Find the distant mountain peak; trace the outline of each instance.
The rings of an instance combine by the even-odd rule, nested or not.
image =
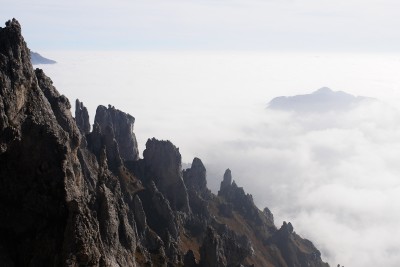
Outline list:
[[[319,89],[312,93],[313,94],[329,94],[336,93],[333,90],[327,87],[323,87]]]
[[[33,65],[42,64],[56,64],[57,62],[53,60],[43,57],[43,56],[36,52],[30,51],[31,61],[31,62]]]
[[[312,93],[292,96],[280,96],[273,99],[269,102],[268,107],[270,109],[298,112],[299,113],[313,113],[335,111],[345,111],[353,108],[360,104],[361,102],[375,100],[372,98],[360,96],[355,96],[342,91],[334,91],[327,87],[322,87]]]

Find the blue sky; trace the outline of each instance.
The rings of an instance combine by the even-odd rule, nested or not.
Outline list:
[[[326,0],[201,0],[131,0],[102,0],[60,1],[40,0],[36,1],[16,0],[1,4],[0,17],[4,22],[13,17],[17,18],[23,26],[23,33],[32,50],[140,50],[144,49],[159,50],[237,50],[330,51],[393,52],[399,50],[400,42],[398,31],[400,24],[400,2],[393,0],[340,0],[336,1]]]

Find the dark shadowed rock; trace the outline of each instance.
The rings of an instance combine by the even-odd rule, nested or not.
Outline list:
[[[134,199],[134,205],[133,209],[134,213],[134,217],[137,227],[138,232],[141,233],[145,231],[147,226],[147,221],[145,211],[144,211],[142,203],[139,197],[137,195]]]
[[[221,186],[218,195],[224,198],[229,204],[226,206],[222,203],[220,207],[220,211],[227,216],[230,216],[230,210],[229,212],[230,205],[247,219],[252,222],[258,225],[262,225],[264,217],[254,203],[252,195],[245,193],[243,188],[236,185],[234,180],[231,184],[232,178],[231,170],[227,169],[224,175],[223,181],[221,182]]]
[[[154,180],[157,187],[169,201],[172,209],[189,212],[189,206],[187,192],[182,176],[181,163],[181,156],[178,149],[169,141],[160,141],[154,138],[148,140],[146,143],[146,148],[143,153],[147,178]]]
[[[93,131],[87,136],[88,146],[91,151],[97,156],[99,161],[102,161],[99,156],[102,154],[104,150],[106,156],[105,161],[109,169],[116,173],[122,167],[123,163],[119,150],[118,144],[114,137],[114,133],[110,127],[103,129],[101,127],[96,121],[93,127]]]
[[[194,254],[192,250],[188,250],[184,257],[184,267],[198,267],[198,263],[197,265],[196,260]]]
[[[239,236],[236,234],[225,225],[220,225],[216,224],[214,228],[210,226],[207,230],[206,236],[200,249],[200,266],[213,266],[217,267],[230,266],[239,266],[245,258],[251,256],[253,252],[253,249],[249,240],[244,236]]]
[[[223,246],[223,242],[220,236],[216,232],[213,228],[209,227],[207,230],[207,232],[201,248],[200,249],[200,266],[205,267],[223,267],[227,266],[227,261],[224,252]]]
[[[8,21],[5,28],[0,28],[0,114],[1,118],[0,139],[0,160],[2,167],[0,171],[0,212],[2,219],[0,223],[0,255],[6,258],[2,263],[11,262],[10,266],[112,266],[118,263],[124,266],[135,266],[135,260],[132,256],[136,247],[135,226],[129,222],[126,203],[121,201],[128,192],[123,192],[120,186],[119,179],[109,172],[102,162],[97,162],[96,157],[86,150],[81,150],[80,145],[81,136],[70,111],[70,104],[67,98],[59,94],[48,77],[40,70],[33,71],[28,50],[20,32],[21,28],[17,20]]]
[[[270,239],[268,243],[276,245],[288,266],[319,266],[330,267],[327,263],[322,262],[321,258],[321,254],[309,240],[303,239],[295,233],[292,224],[284,222],[282,226]]]
[[[29,52],[21,35],[21,27],[15,19],[7,22],[5,28],[0,28],[0,151],[0,160],[1,164],[0,173],[0,213],[2,218],[0,224],[1,237],[0,242],[1,255],[7,255],[7,259],[16,266],[60,265],[64,254],[63,241],[64,230],[67,225],[68,209],[64,200],[74,198],[76,190],[69,191],[65,190],[70,181],[77,181],[81,179],[79,172],[79,164],[72,154],[76,149],[76,143],[68,138],[68,134],[57,121],[55,113],[62,114],[63,110],[54,110],[38,85],[36,76],[30,63]]]
[[[219,214],[224,217],[232,218],[233,216],[233,205],[230,203],[228,203],[222,202],[218,207]]]
[[[83,104],[83,102],[80,102],[79,99],[76,99],[75,110],[75,117],[76,123],[82,134],[82,135],[86,135],[90,133],[90,127],[89,114],[87,109]]]
[[[192,212],[204,218],[209,217],[208,205],[208,201],[211,197],[211,192],[207,187],[206,174],[206,170],[201,160],[197,158],[194,158],[192,163],[191,168],[186,169],[183,173],[183,178],[187,189],[189,200],[189,204]]]
[[[272,225],[274,225],[274,217],[271,211],[266,207],[265,207],[263,211],[263,213],[267,219],[268,222]]]
[[[56,117],[58,123],[69,136],[69,137],[74,143],[75,147],[79,145],[81,135],[80,134],[77,126],[71,114],[71,104],[66,96],[60,94],[54,86],[52,80],[44,74],[43,70],[39,69],[36,69],[35,72],[37,78],[38,84],[40,88],[49,102]]]
[[[184,171],[184,175],[183,176],[185,184],[188,189],[191,189],[200,192],[207,191],[206,170],[202,162],[199,158],[194,158],[192,164],[190,168]]]
[[[224,194],[225,192],[231,188],[232,180],[231,170],[229,169],[227,169],[224,174],[223,179],[222,183],[221,181],[220,189],[218,193],[219,196]]]
[[[109,105],[109,107],[107,108],[103,106],[98,106],[96,113],[94,122],[98,124],[102,133],[106,135],[115,140],[118,146],[120,155],[123,160],[138,160],[139,158],[138,148],[135,134],[133,133],[133,129],[135,118],[130,115],[119,110]]]
[[[177,225],[175,221],[174,214],[171,208],[168,200],[164,198],[163,194],[158,190],[155,184],[152,181],[149,185],[149,191],[151,195],[151,203],[152,203],[151,207],[153,210],[152,214],[153,216],[149,218],[149,223],[151,224],[152,228],[156,230],[159,234],[161,236],[165,238],[170,233],[174,238],[178,238],[178,232]]]
[[[121,168],[123,168],[123,161],[135,161],[139,159],[137,142],[133,129],[134,119],[132,116],[110,106],[107,108],[103,106],[98,106],[93,127],[93,131],[87,135],[88,146],[95,155],[100,155],[102,150],[105,149],[109,168],[115,173],[121,172]],[[78,109],[81,106],[77,106]],[[78,110],[76,113],[80,113]],[[87,122],[83,122],[84,125]]]

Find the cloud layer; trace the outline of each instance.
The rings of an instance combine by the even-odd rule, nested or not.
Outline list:
[[[347,266],[383,266],[396,267],[400,265],[399,253],[400,195],[400,113],[395,107],[400,103],[398,94],[400,61],[398,55],[342,55],[235,53],[117,53],[110,52],[71,53],[41,53],[60,63],[50,66],[42,66],[60,92],[66,94],[72,102],[77,97],[88,106],[92,120],[97,104],[110,104],[133,115],[136,119],[135,132],[142,152],[147,138],[169,139],[179,147],[185,162],[191,162],[194,156],[200,157],[207,167],[209,187],[216,191],[226,168],[230,168],[237,183],[253,196],[260,208],[268,206],[274,214],[278,225],[284,220],[291,221],[299,234],[313,241],[333,267],[338,263]],[[392,105],[375,102],[367,103],[350,110],[301,114],[266,109],[267,102],[277,96],[309,93],[325,85],[356,95],[362,95],[384,100]]]
[[[338,262],[346,266],[397,266],[400,262],[400,241],[394,237],[400,235],[400,230],[397,226],[400,222],[400,167],[398,163],[400,156],[400,113],[380,102],[360,104],[357,108],[345,112],[339,111],[312,114],[279,112],[267,109],[258,122],[252,122],[237,132],[236,136],[225,142],[214,144],[213,150],[218,151],[220,155],[206,154],[207,162],[212,162],[211,169],[230,165],[235,180],[254,196],[256,203],[261,207],[268,206],[274,213],[279,225],[283,220],[292,221],[296,231],[314,242],[334,267]],[[222,171],[211,170],[217,173]]]

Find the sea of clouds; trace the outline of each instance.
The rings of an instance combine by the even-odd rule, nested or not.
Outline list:
[[[213,145],[218,154],[212,153],[206,155],[207,160],[219,166],[211,165],[214,171],[220,166],[230,166],[237,183],[251,193],[260,207],[268,206],[274,212],[278,225],[283,220],[291,220],[298,233],[312,240],[331,263],[340,263],[353,266],[396,266],[400,261],[400,241],[394,236],[399,236],[400,230],[396,225],[400,222],[400,178],[399,160],[400,156],[400,113],[380,103],[367,103],[349,111],[314,114],[298,114],[265,110],[264,119],[254,124],[250,123],[239,129],[235,138]]]
[[[55,65],[40,65],[53,80],[56,87],[73,102],[78,97],[89,109],[92,121],[97,104],[110,104],[136,117],[135,131],[142,152],[147,138],[169,139],[180,149],[185,163],[189,163],[196,156],[202,159],[208,171],[208,186],[217,192],[224,170],[229,167],[237,184],[253,195],[255,202],[261,209],[268,206],[274,214],[277,227],[284,221],[291,221],[297,233],[311,240],[321,250],[324,259],[334,266],[339,263],[345,266],[361,267],[368,266],[400,266],[400,260],[400,194],[400,93],[400,79],[396,70],[400,69],[400,55],[309,54],[225,52],[50,52],[42,54],[59,62]],[[374,97],[379,101],[368,101],[350,109],[303,113],[267,109],[268,102],[275,97],[310,93],[324,86],[356,95]]]

